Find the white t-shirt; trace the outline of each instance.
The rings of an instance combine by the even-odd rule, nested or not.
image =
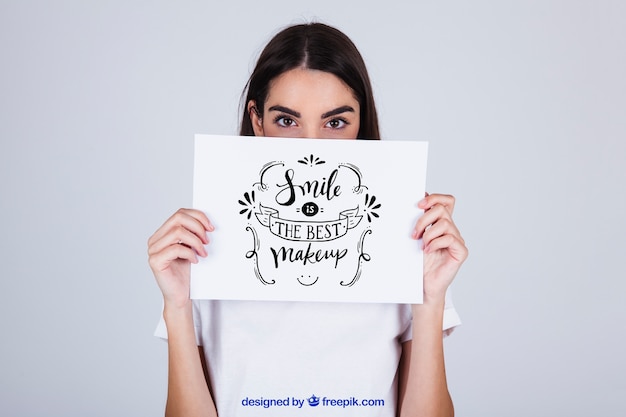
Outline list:
[[[193,308],[196,337],[199,346],[203,346],[218,414],[228,416],[315,416],[326,415],[349,416],[396,416],[397,372],[402,343],[411,339],[411,309],[409,305],[383,304],[232,301],[194,300]],[[461,321],[447,295],[443,327],[445,335]],[[167,339],[165,324],[162,318],[154,335]]]

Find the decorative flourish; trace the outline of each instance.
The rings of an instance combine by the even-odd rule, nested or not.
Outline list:
[[[340,168],[344,167],[349,169],[357,176],[358,182],[357,186],[355,186],[352,190],[353,192],[357,194],[361,194],[363,191],[363,189],[367,189],[369,188],[363,185],[362,184],[362,175],[359,168],[356,166],[352,164],[348,163],[341,163],[340,162],[339,167]]]
[[[302,164],[311,166],[325,164],[326,162],[322,160],[318,157],[314,157],[313,153],[311,155],[297,161],[297,162]]]
[[[265,191],[268,189],[268,185],[264,183],[263,178],[264,175],[266,171],[267,171],[271,168],[278,165],[283,166],[284,166],[284,162],[282,161],[271,161],[273,162],[266,163],[262,168],[259,174],[260,178],[259,182],[253,184],[253,186],[257,185],[259,190],[261,191]]]
[[[265,285],[272,285],[276,282],[274,279],[270,281],[266,281],[262,276],[259,269],[258,258],[258,250],[260,246],[260,242],[257,234],[254,228],[247,226],[246,230],[251,232],[253,236],[253,249],[249,251],[245,255],[248,260],[253,258],[254,262],[254,268],[255,276]]]
[[[346,287],[344,286],[351,287],[356,283],[360,277],[362,272],[361,270],[363,262],[368,262],[371,260],[371,256],[363,251],[364,247],[364,242],[365,236],[372,233],[371,229],[366,229],[362,234],[359,241],[357,245],[358,259],[357,271],[354,276],[352,280],[348,283],[344,283],[344,281],[340,281],[340,285]]]
[[[244,208],[240,210],[239,214],[243,214],[246,215],[247,219],[250,220],[252,214],[255,208],[255,193],[252,189],[251,193],[245,192],[244,197],[245,201],[241,200],[238,200],[239,204],[243,206]]]
[[[380,218],[379,214],[374,210],[378,210],[381,206],[381,203],[375,204],[377,198],[372,195],[370,199],[369,194],[366,194],[364,207],[363,212],[367,215],[368,223],[372,223],[372,217]]]

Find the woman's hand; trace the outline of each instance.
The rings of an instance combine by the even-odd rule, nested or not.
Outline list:
[[[198,255],[204,257],[208,255],[204,246],[209,242],[207,234],[215,229],[205,214],[197,210],[191,209],[179,209],[148,239],[148,247],[149,263],[164,298],[165,306],[181,307],[187,304],[189,300],[190,282],[190,264],[198,262]]]
[[[417,222],[413,234],[414,239],[423,239],[424,251],[424,303],[431,299],[443,301],[447,289],[453,280],[461,265],[469,255],[463,239],[452,218],[456,198],[450,195],[434,194],[428,195],[418,203],[418,207],[424,210],[424,214]]]

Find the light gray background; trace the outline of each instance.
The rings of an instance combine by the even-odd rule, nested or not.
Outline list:
[[[0,257],[0,414],[15,416],[152,416],[162,414],[166,390],[166,345],[151,336],[161,309],[160,295],[146,263],[146,238],[178,207],[191,205],[192,145],[193,133],[236,134],[238,97],[260,49],[280,26],[315,19],[338,26],[356,42],[370,68],[385,138],[430,140],[428,190],[455,194],[458,198],[456,218],[470,249],[470,257],[454,284],[455,301],[465,323],[446,343],[448,377],[458,416],[579,416],[622,415],[626,409],[624,238],[626,234],[626,4],[622,1],[444,1],[353,3],[319,0],[302,4],[270,0],[241,2],[135,1],[0,1]]]

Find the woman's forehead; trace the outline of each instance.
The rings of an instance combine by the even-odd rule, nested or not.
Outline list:
[[[266,99],[266,104],[278,103],[285,106],[305,105],[310,108],[314,103],[323,108],[347,105],[358,106],[358,102],[354,96],[353,90],[338,77],[331,73],[323,71],[300,68],[296,68],[285,72],[272,80],[268,91],[268,95]]]

